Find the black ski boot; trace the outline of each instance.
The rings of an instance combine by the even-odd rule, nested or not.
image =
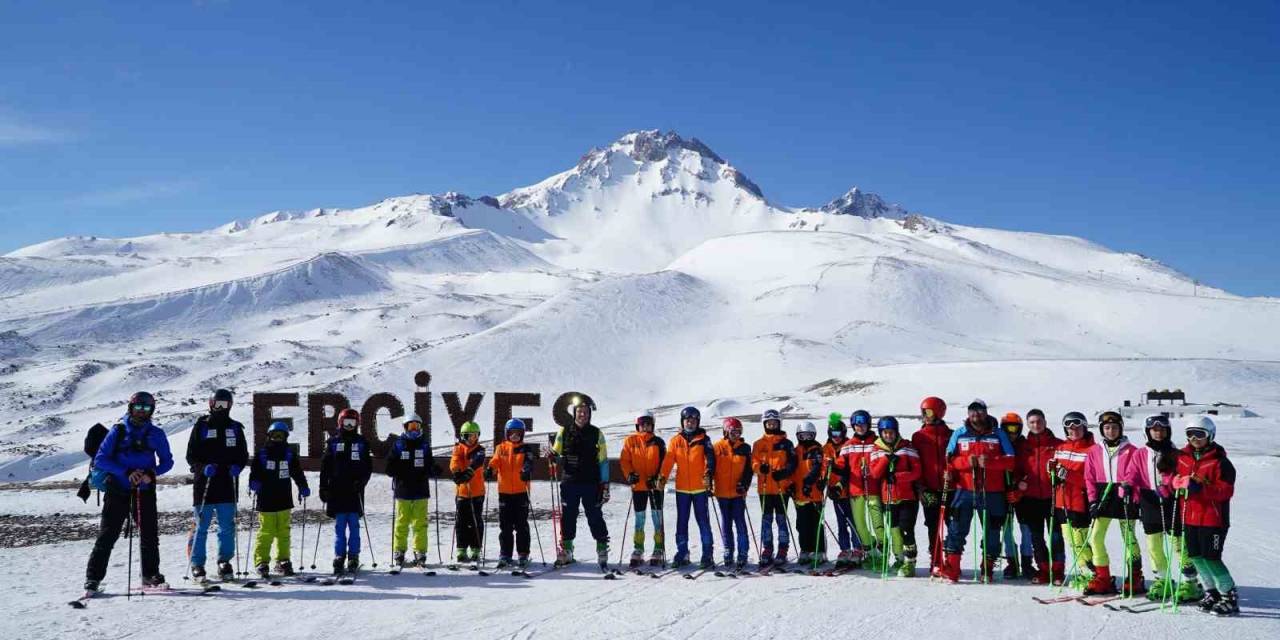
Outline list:
[[[203,565],[198,566],[192,565],[190,569],[192,578],[195,582],[203,584],[207,581],[207,576],[205,568]]]
[[[353,575],[357,573],[360,568],[360,560],[358,554],[352,554],[347,557],[347,564],[346,568],[347,572]]]
[[[159,588],[168,586],[164,575],[158,573],[151,576],[143,577],[143,587]]]
[[[91,579],[87,579],[84,583],[83,587],[86,592],[95,592],[99,591],[100,581]]]
[[[256,566],[255,568],[258,575],[262,580],[266,581],[270,579],[270,575],[269,566],[267,563],[263,563]]]
[[[336,576],[342,576],[344,573],[346,560],[345,556],[336,556],[333,561],[333,574]]]
[[[1197,605],[1200,610],[1206,612],[1211,612],[1219,603],[1222,598],[1220,592],[1215,589],[1208,589]]]
[[[230,581],[235,579],[235,571],[232,565],[229,561],[220,561],[218,564],[218,579],[224,581]]]
[[[292,577],[296,575],[290,560],[282,560],[277,563],[276,567],[276,571],[282,575],[288,577]]]
[[[1003,571],[1003,578],[1006,580],[1013,580],[1019,578],[1019,565],[1017,556],[1008,556],[1006,559],[1006,565]]]
[[[1234,616],[1240,613],[1237,590],[1233,588],[1223,595],[1217,604],[1212,608],[1211,613],[1218,616]]]

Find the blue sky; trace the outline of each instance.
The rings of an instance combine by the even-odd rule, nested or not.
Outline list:
[[[1210,284],[1246,295],[1280,295],[1280,179],[1280,3],[1169,3],[909,3],[629,3],[574,2],[291,3],[230,1],[152,3],[21,1],[0,6],[0,253],[63,234],[123,235],[201,229],[276,209],[363,205],[391,195],[456,190],[475,195],[500,193],[570,167],[589,147],[605,145],[630,129],[662,128],[698,137],[753,179],[773,201],[788,205],[819,205],[856,185],[914,209],[955,223],[1076,235],[1159,259]]]

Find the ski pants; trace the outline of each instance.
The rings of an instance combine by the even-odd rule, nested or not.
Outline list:
[[[798,538],[797,545],[802,553],[826,553],[826,537],[822,529],[822,518],[823,502],[796,502],[796,533]]]
[[[105,577],[108,563],[113,549],[127,520],[131,520],[137,529],[130,528],[130,534],[139,537],[142,575],[150,577],[159,573],[159,556],[156,493],[153,487],[140,490],[132,490],[127,493],[103,492],[103,504],[100,522],[100,531],[86,566],[86,579],[100,581]],[[126,567],[126,571],[132,571],[132,567]]]
[[[1153,491],[1143,490],[1140,495],[1139,513],[1146,539],[1153,570],[1157,577],[1168,577],[1170,560],[1173,554],[1181,552],[1183,542],[1181,522],[1176,517],[1178,506],[1177,502],[1173,497],[1161,498]],[[1180,553],[1184,571],[1192,563],[1186,553]]]
[[[580,507],[585,513],[589,529],[594,540],[598,543],[609,543],[609,534],[602,513],[599,487],[593,484],[560,483],[560,493],[562,508],[562,540],[570,543],[576,539],[577,521]]]
[[[217,543],[218,547],[217,562],[230,561],[235,553],[236,539],[236,529],[235,525],[236,507],[235,503],[219,503],[217,504],[203,504],[199,510],[192,509],[196,516],[196,527],[189,539],[190,561],[193,566],[204,566],[207,558],[206,553],[207,538],[211,522],[216,515],[218,526]]]
[[[780,550],[788,548],[790,540],[790,530],[786,513],[787,509],[787,497],[779,494],[760,495],[762,514],[760,543],[762,547],[762,553],[772,554],[774,537],[773,532],[775,523],[778,531],[778,546]]]
[[[832,502],[837,522],[837,541],[841,551],[848,551],[856,547],[860,549],[862,545],[861,540],[854,526],[852,505],[849,499],[833,498]]]
[[[407,551],[411,531],[413,539],[413,549],[417,554],[425,553],[428,545],[429,527],[428,528],[429,498],[419,499],[395,499],[396,512],[393,527],[393,539],[392,550],[393,554]]]
[[[888,510],[888,516],[891,528],[889,532],[891,547],[894,554],[899,560],[914,566],[917,556],[917,549],[915,531],[919,509],[919,503],[914,500],[907,500],[889,505]]]
[[[691,511],[696,519],[700,535],[702,552],[702,559],[707,560],[713,557],[713,531],[711,527],[709,512],[709,493],[705,491],[694,493],[677,492],[677,519],[676,542],[678,556],[689,556],[689,519]]]
[[[1186,543],[1186,551],[1199,575],[1199,580],[1205,589],[1215,589],[1223,593],[1235,588],[1234,580],[1221,559],[1228,529],[1224,527],[1204,527],[1187,525],[1185,529]]]
[[[529,496],[525,493],[515,493],[511,494],[499,494],[499,523],[500,531],[499,535],[500,557],[505,558],[511,558],[513,547],[522,556],[527,556],[530,552],[530,545],[531,539],[529,518],[530,512]]]
[[[361,515],[356,512],[342,512],[335,514],[335,529],[334,552],[335,557],[339,557],[359,554],[361,550],[361,542],[360,527]]]
[[[1106,535],[1113,518],[1102,517],[1094,519],[1090,541],[1093,561],[1096,566],[1110,566],[1111,562],[1105,543]],[[1135,521],[1128,519],[1118,519],[1124,550],[1124,559],[1127,564],[1141,564],[1140,552],[1135,533]]]
[[[885,515],[881,498],[877,496],[855,496],[850,499],[853,520],[858,537],[864,544],[883,552],[886,540],[885,535],[884,519]]]
[[[1056,509],[1054,513],[1055,520],[1060,523],[1062,534],[1072,551],[1074,566],[1073,571],[1079,575],[1088,575],[1089,571],[1087,565],[1093,562],[1092,550],[1089,544],[1089,532],[1091,519],[1088,513]]]
[[[1064,548],[1061,528],[1049,526],[1049,540],[1046,542],[1046,524],[1052,512],[1051,498],[1023,498],[1014,505],[1017,520],[1024,530],[1024,534],[1029,533],[1031,539],[1032,555],[1038,564],[1046,566],[1052,553],[1052,561],[1060,562],[1064,560]],[[1025,537],[1022,552],[1026,557]]]
[[[940,562],[942,554],[936,547],[940,539],[939,534],[942,533],[945,537],[945,523],[940,523],[940,516],[943,512],[943,505],[950,504],[954,497],[954,491],[942,492],[925,490],[920,493],[925,525],[928,533],[928,539],[927,544],[931,559],[931,564],[935,564],[934,559]]]
[[[275,542],[277,562],[290,560],[291,531],[291,509],[271,512],[263,512],[259,514],[259,530],[256,536],[254,550],[254,560],[255,566],[269,564],[271,557],[271,545]]]
[[[484,527],[483,518],[484,496],[456,498],[455,530],[456,544],[460,552],[469,549],[479,550],[482,544]]]
[[[644,547],[645,533],[646,513],[652,514],[653,548],[655,552],[665,551],[663,512],[663,495],[660,491],[654,490],[652,491],[632,491],[632,504],[635,515],[633,541],[635,550],[642,551]]]
[[[1004,553],[1005,558],[1028,557],[1033,556],[1033,548],[1031,531],[1029,526],[1018,521],[1014,512],[1010,511],[1005,517],[1002,528],[1002,534]],[[1015,503],[1014,509],[1018,508]]]
[[[963,553],[970,526],[976,513],[980,528],[979,539],[983,560],[993,559],[1000,547],[1000,531],[1007,509],[1004,493],[1000,492],[973,492],[966,490],[958,490],[947,510],[949,518],[948,529],[944,549],[948,553]]]
[[[747,561],[749,548],[746,512],[746,497],[735,497],[733,498],[716,498],[720,509],[721,526],[721,537],[725,548],[723,555],[724,561],[727,565],[732,561],[736,550],[737,560],[743,563]]]

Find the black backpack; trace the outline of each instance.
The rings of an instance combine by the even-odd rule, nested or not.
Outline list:
[[[89,476],[92,472],[93,459],[96,455],[109,431],[103,424],[97,423],[90,428],[85,435],[84,444],[84,451],[90,460],[90,472],[80,486],[77,492],[77,496],[87,503],[88,498],[91,493]]]

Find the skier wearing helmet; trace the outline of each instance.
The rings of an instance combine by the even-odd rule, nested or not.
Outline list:
[[[777,410],[770,409],[763,412],[761,418],[765,434],[754,443],[752,449],[753,471],[758,479],[757,488],[762,510],[759,566],[764,571],[776,562],[780,565],[785,565],[790,536],[787,512],[787,498],[790,490],[789,481],[796,467],[797,463],[793,445],[782,428],[781,416]],[[778,550],[775,557],[773,546],[775,525],[777,530]]]
[[[860,541],[867,546],[865,562],[868,567],[878,572],[882,570],[885,559],[885,536],[883,507],[880,495],[881,491],[880,481],[873,478],[870,472],[870,458],[875,449],[876,435],[872,429],[872,419],[870,413],[864,410],[856,410],[851,415],[852,434],[842,448],[835,464],[835,471],[847,480],[854,526]]]
[[[289,425],[279,420],[268,427],[266,443],[260,446],[251,460],[248,488],[256,495],[256,508],[259,513],[260,527],[254,545],[254,561],[257,573],[262,579],[270,579],[271,547],[274,541],[276,548],[275,572],[287,576],[295,575],[291,560],[291,513],[294,506],[293,489],[296,484],[300,501],[311,494],[300,460],[288,445]]]
[[[360,567],[359,554],[361,549],[360,520],[364,512],[363,492],[370,478],[372,467],[370,449],[365,437],[359,433],[360,413],[349,408],[338,413],[338,431],[328,439],[321,464],[320,483],[320,499],[326,503],[326,514],[335,519],[335,532],[333,570],[335,577],[344,573],[356,574]]]
[[[744,571],[749,552],[745,496],[752,482],[751,447],[742,438],[743,425],[737,417],[724,418],[722,425],[723,438],[714,444],[715,464],[714,493],[719,507],[721,536],[724,545],[723,562],[726,567],[733,566],[735,571]],[[736,565],[733,559],[736,549]]]
[[[909,441],[901,437],[898,420],[892,416],[883,416],[877,422],[878,438],[875,443],[875,449],[870,457],[870,473],[881,485],[881,497],[888,522],[887,536],[896,559],[892,565],[882,571],[904,577],[913,577],[916,571],[917,551],[915,532],[919,504],[916,498],[915,486],[920,476],[919,454]]]
[[[392,570],[397,571],[406,566],[425,567],[429,532],[428,521],[430,490],[430,480],[435,474],[430,437],[421,418],[416,414],[411,414],[402,421],[403,432],[393,439],[386,453],[385,473],[392,479],[395,518],[393,524],[392,551]],[[405,561],[412,532],[414,556],[411,561]]]
[[[228,389],[218,389],[209,397],[207,414],[198,418],[191,431],[185,456],[193,475],[193,503],[197,525],[189,535],[191,574],[199,580],[206,577],[206,541],[210,525],[216,514],[218,522],[217,563],[219,578],[223,580],[234,579],[234,570],[231,563],[235,550],[235,530],[234,520],[237,509],[239,475],[250,459],[243,425],[229,417],[234,398]]]
[[[459,429],[458,441],[453,450],[450,461],[450,470],[456,487],[455,536],[458,563],[478,563],[482,560],[481,553],[484,532],[483,519],[483,507],[486,489],[484,473],[486,454],[484,446],[479,442],[480,428],[478,424],[468,420]]]
[[[630,561],[630,567],[636,570],[644,561],[643,555],[645,538],[646,513],[652,518],[653,542],[649,565],[661,567],[665,565],[665,553],[663,515],[663,495],[658,489],[658,475],[666,455],[666,446],[664,440],[655,434],[655,421],[651,412],[645,411],[635,419],[635,432],[627,437],[622,446],[620,457],[621,470],[631,487],[633,508],[635,515],[633,541],[634,546]]]
[[[709,499],[713,483],[716,462],[711,439],[700,425],[700,412],[694,407],[685,407],[681,412],[681,431],[672,440],[669,452],[659,472],[659,487],[664,488],[672,469],[676,470],[677,523],[676,536],[677,553],[673,559],[673,566],[680,567],[690,563],[690,555],[688,535],[688,523],[691,512],[697,520],[701,541],[700,569],[708,569],[714,566],[713,555],[713,533],[710,522]]]
[[[1119,521],[1124,552],[1125,581],[1122,590],[1126,596],[1144,592],[1141,559],[1134,526],[1138,511],[1133,490],[1121,482],[1121,471],[1129,466],[1129,458],[1138,451],[1123,433],[1123,417],[1115,411],[1105,411],[1099,417],[1102,440],[1086,453],[1085,477],[1090,513],[1093,523],[1090,543],[1095,570],[1094,577],[1084,589],[1086,595],[1116,593],[1116,588],[1110,570],[1110,558],[1106,548],[1106,534],[1112,521]]]
[[[574,563],[574,547],[579,509],[584,511],[591,534],[596,543],[597,561],[602,570],[607,568],[609,545],[608,530],[603,518],[602,507],[609,499],[609,467],[605,436],[591,421],[595,406],[589,399],[575,395],[569,406],[572,423],[558,431],[550,456],[553,469],[561,473],[560,489],[562,514],[561,548],[557,551],[556,567]]]
[[[1222,616],[1233,616],[1239,614],[1238,595],[1233,578],[1222,560],[1223,549],[1230,525],[1230,501],[1234,493],[1236,470],[1228,458],[1225,449],[1216,443],[1216,425],[1208,416],[1197,416],[1186,422],[1185,431],[1188,442],[1178,458],[1173,486],[1180,500],[1185,524],[1186,550],[1198,571],[1205,593],[1198,606],[1201,610]]]
[[[826,537],[822,529],[822,511],[825,492],[824,462],[821,445],[817,440],[817,428],[812,422],[805,421],[797,429],[796,455],[798,462],[792,480],[793,494],[796,505],[796,534],[798,538],[797,545],[800,551],[797,561],[803,568],[826,563]]]
[[[840,413],[831,413],[828,418],[828,440],[823,447],[824,463],[827,467],[825,471],[828,477],[827,498],[831,500],[835,513],[837,524],[837,540],[840,550],[835,562],[837,569],[853,568],[861,565],[861,541],[854,526],[852,508],[846,487],[847,480],[836,470],[836,461],[847,439],[848,430]]]
[[[1024,492],[1019,486],[1017,475],[1017,461],[1015,456],[1015,469],[1006,472],[1006,498],[1009,508],[1002,525],[1005,565],[1002,576],[1007,580],[1032,577],[1032,559],[1033,549],[1031,527],[1017,514]],[[1008,412],[1000,420],[1000,428],[1007,434],[1016,454],[1025,446],[1022,416],[1015,412]]]
[[[912,444],[920,456],[921,470],[919,498],[928,535],[927,545],[930,556],[931,571],[942,565],[941,538],[945,526],[939,521],[943,505],[949,503],[953,496],[947,466],[946,449],[953,432],[943,420],[948,406],[942,399],[930,396],[924,399],[920,405],[922,425],[911,437]]]
[[[1077,410],[1064,415],[1062,422],[1066,439],[1058,445],[1049,465],[1054,496],[1053,521],[1061,526],[1063,536],[1072,552],[1074,577],[1070,586],[1074,589],[1083,589],[1091,578],[1093,565],[1092,551],[1088,542],[1088,531],[1091,520],[1088,503],[1085,475],[1085,461],[1095,442],[1085,415]],[[1054,585],[1061,585],[1065,579],[1063,563],[1055,561],[1052,568],[1051,581]]]
[[[529,494],[533,460],[536,455],[531,446],[525,443],[526,424],[518,418],[512,418],[504,425],[504,441],[496,447],[488,466],[498,485],[499,517],[500,532],[499,537],[500,556],[496,569],[509,568],[513,563],[513,547],[518,556],[514,563],[521,572],[529,567],[530,553]]]

